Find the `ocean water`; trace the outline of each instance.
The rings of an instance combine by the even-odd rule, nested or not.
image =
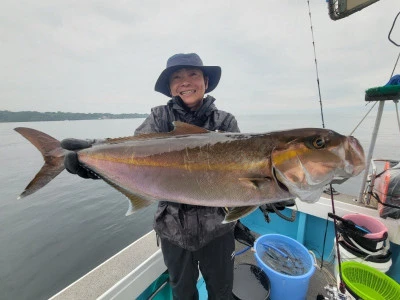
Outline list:
[[[0,211],[0,299],[47,299],[134,241],[152,228],[153,215],[156,207],[152,205],[126,218],[125,213],[128,207],[128,202],[124,196],[100,180],[83,180],[64,171],[44,188],[29,197],[17,200],[18,196],[40,168],[43,162],[40,153],[26,140],[12,129],[16,127],[31,127],[42,131],[60,140],[67,137],[84,138],[99,138],[129,136],[144,119],[127,119],[125,120],[103,120],[23,123],[0,123],[0,186],[1,190]],[[321,127],[321,117],[317,114],[287,115],[283,114],[236,116],[242,132],[263,132],[304,127]],[[378,158],[400,159],[400,136],[394,111],[385,111],[374,156]],[[338,113],[324,116],[326,127],[348,135],[354,128],[364,115],[360,114]],[[360,141],[367,153],[375,118],[372,114],[364,122],[354,134]],[[341,192],[354,195],[358,195],[361,176],[334,188]]]

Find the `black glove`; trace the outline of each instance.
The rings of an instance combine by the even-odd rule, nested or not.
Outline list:
[[[286,208],[287,207],[291,207],[295,205],[295,200],[285,200],[287,201],[283,201],[274,203],[265,204],[260,206],[260,210],[263,211],[267,210],[265,211],[272,213],[276,212],[276,210],[280,211]]]
[[[251,233],[250,229],[241,223],[240,220],[238,220],[235,226],[234,231],[234,236],[237,241],[245,245],[252,247],[254,246],[255,238],[255,236]]]
[[[64,160],[64,165],[67,171],[73,174],[77,174],[79,176],[83,178],[100,179],[100,177],[93,172],[87,169],[80,164],[77,153],[73,151],[84,149],[91,147],[97,140],[82,140],[70,138],[69,139],[65,139],[61,141],[61,147],[67,150],[72,150],[66,154]]]
[[[269,213],[275,213],[282,218],[288,221],[292,222],[295,220],[296,212],[295,210],[292,210],[292,216],[290,217],[285,216],[281,213],[279,212],[281,211],[287,207],[290,207],[295,205],[295,199],[290,199],[292,200],[288,200],[275,203],[264,204],[259,207],[259,208],[262,212],[264,215],[265,221],[269,224],[271,220],[269,216]]]

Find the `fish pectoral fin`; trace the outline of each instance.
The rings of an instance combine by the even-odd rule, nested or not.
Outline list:
[[[126,216],[133,214],[135,211],[148,206],[153,202],[149,200],[137,195],[135,195],[131,193],[124,193],[128,198],[130,200],[128,210],[126,214]]]
[[[249,187],[253,188],[258,189],[261,183],[268,182],[270,182],[272,179],[269,177],[251,177],[249,178],[239,178],[239,181]]]
[[[254,211],[259,207],[257,206],[240,206],[242,207],[237,207],[225,209],[226,213],[225,220],[224,218],[223,223],[227,223],[239,220],[241,218],[248,215]]]
[[[136,211],[148,206],[152,204],[154,199],[146,196],[131,192],[124,188],[120,186],[119,186],[106,178],[101,178],[105,181],[110,185],[119,191],[123,194],[130,200],[128,209],[126,213],[126,216],[133,214]]]

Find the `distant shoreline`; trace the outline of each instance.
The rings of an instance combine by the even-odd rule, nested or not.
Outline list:
[[[8,111],[0,111],[0,123],[9,122],[25,122],[48,121],[64,121],[87,120],[117,119],[147,118],[148,114],[133,113],[131,114],[122,114],[100,113],[85,113],[57,112],[48,112],[26,111],[14,112]]]

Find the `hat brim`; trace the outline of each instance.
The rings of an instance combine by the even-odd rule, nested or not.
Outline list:
[[[166,68],[160,75],[156,82],[155,87],[155,91],[159,92],[169,97],[172,97],[169,86],[169,79],[172,73],[180,69],[185,68],[197,68],[203,71],[204,76],[208,77],[208,86],[204,93],[210,92],[216,88],[220,80],[221,76],[221,68],[218,66],[201,66],[181,65],[177,65],[172,67]]]

